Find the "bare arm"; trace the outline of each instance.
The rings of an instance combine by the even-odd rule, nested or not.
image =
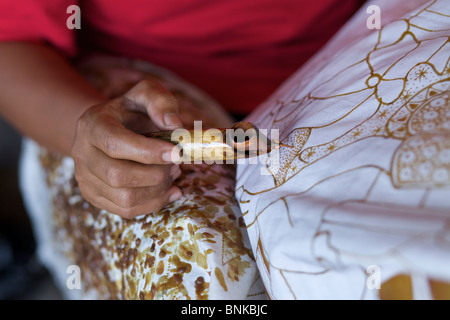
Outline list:
[[[6,42],[0,44],[0,114],[11,123],[22,133],[32,138],[49,149],[68,155],[70,154],[76,126],[77,120],[87,108],[102,102],[106,100],[93,88],[88,84],[68,62],[52,49],[42,45],[18,42]]]
[[[111,100],[106,100],[93,88],[88,84],[68,62],[49,47],[26,43],[0,43],[0,114],[24,134],[50,149],[73,157],[75,164],[75,174],[81,192],[85,199],[95,206],[128,218],[158,210],[181,196],[181,191],[171,184],[181,173],[177,165],[172,164],[170,155],[174,146],[169,143],[145,137],[132,131],[130,123],[150,124],[158,129],[167,130],[181,126],[176,99],[166,90],[156,83],[149,81],[142,81],[121,97]]]

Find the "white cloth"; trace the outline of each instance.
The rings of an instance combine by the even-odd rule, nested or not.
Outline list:
[[[450,282],[450,147],[449,62],[450,8],[448,0],[426,1],[382,1],[367,2],[328,45],[287,81],[261,106],[246,119],[255,123],[259,128],[278,129],[281,142],[291,147],[280,146],[278,162],[275,151],[268,160],[262,157],[260,165],[244,164],[238,166],[236,195],[242,210],[261,276],[271,299],[379,299],[378,281],[382,285],[395,276],[405,275],[411,278],[415,298],[423,299],[434,297],[428,281]],[[369,30],[366,25],[368,5],[377,5],[381,10],[382,30]],[[260,175],[261,168],[269,168],[270,175]]]

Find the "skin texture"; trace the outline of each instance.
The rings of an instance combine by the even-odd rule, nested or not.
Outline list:
[[[6,119],[23,134],[31,138],[50,150],[73,157],[75,164],[75,171],[80,190],[84,198],[93,205],[124,217],[129,218],[158,210],[181,197],[181,190],[171,184],[181,173],[179,167],[173,164],[178,155],[173,153],[173,145],[167,142],[147,138],[137,133],[152,130],[172,130],[182,126],[178,113],[177,103],[173,95],[157,83],[148,80],[142,81],[121,97],[108,101],[89,85],[73,67],[53,49],[39,44],[16,42],[0,42],[0,115]]]

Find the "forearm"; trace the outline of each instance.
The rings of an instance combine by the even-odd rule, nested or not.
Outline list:
[[[15,42],[0,43],[0,114],[13,125],[23,134],[30,137],[51,150],[69,155],[71,149],[77,121],[81,114],[89,107],[104,101],[103,97],[79,75],[77,71],[62,57],[49,47],[34,44]]]

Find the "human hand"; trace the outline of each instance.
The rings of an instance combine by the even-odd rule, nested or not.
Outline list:
[[[122,96],[90,108],[79,118],[71,154],[75,164],[75,175],[82,196],[94,206],[128,219],[144,214],[154,212],[181,197],[181,190],[171,184],[182,173],[178,165],[173,164],[179,157],[172,144],[160,140],[147,138],[136,132],[146,132],[157,129],[164,130],[172,130],[183,126],[178,116],[178,106],[174,96],[157,83],[149,80],[143,80]]]

